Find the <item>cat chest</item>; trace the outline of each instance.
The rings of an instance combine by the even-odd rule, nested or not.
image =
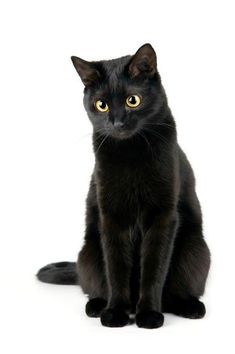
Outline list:
[[[156,174],[146,168],[141,170],[136,168],[129,169],[113,168],[113,170],[108,173],[101,175],[99,179],[99,193],[101,201],[104,207],[115,212],[127,214],[138,214],[139,210],[144,208],[146,206],[152,204],[156,205],[160,196],[159,183]]]

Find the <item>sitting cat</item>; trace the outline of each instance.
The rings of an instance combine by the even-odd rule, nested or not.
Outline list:
[[[95,157],[95,164],[87,199],[85,243],[79,255],[77,263],[64,262],[51,264],[41,269],[37,275],[40,281],[61,284],[79,284],[89,297],[85,312],[91,317],[100,317],[102,325],[111,327],[120,327],[130,323],[129,313],[134,313],[137,326],[147,328],[156,328],[162,326],[164,319],[162,312],[169,312],[188,318],[202,318],[205,314],[205,305],[198,300],[204,291],[210,264],[210,254],[202,234],[202,218],[200,206],[195,190],[195,184],[193,172],[187,159],[177,142],[176,126],[168,104],[158,71],[155,51],[150,44],[145,44],[132,56],[127,56],[112,60],[88,62],[77,57],[72,57],[72,61],[84,85],[84,105],[93,127],[93,142]]]

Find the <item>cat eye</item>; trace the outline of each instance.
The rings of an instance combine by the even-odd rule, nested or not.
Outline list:
[[[98,111],[103,112],[103,113],[108,111],[109,109],[109,108],[106,102],[102,100],[98,100],[95,102],[95,106]]]
[[[141,98],[137,95],[131,95],[127,97],[126,102],[127,106],[131,108],[134,108],[140,105],[141,101]]]

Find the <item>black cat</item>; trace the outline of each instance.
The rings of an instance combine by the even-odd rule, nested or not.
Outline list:
[[[96,161],[87,199],[87,207],[85,243],[79,255],[77,264],[66,262],[51,264],[41,269],[37,275],[40,281],[61,284],[73,284],[78,283],[89,297],[86,309],[87,316],[100,318],[103,326],[118,327],[128,324],[130,313],[136,313],[135,319],[138,327],[155,328],[162,326],[164,319],[162,312],[169,312],[189,318],[202,318],[205,314],[205,306],[198,298],[203,294],[210,264],[210,254],[202,233],[202,218],[200,206],[196,194],[193,172],[185,155],[178,145],[175,125],[157,69],[156,54],[150,44],[145,44],[134,55],[106,61],[88,62],[76,57],[72,57],[73,63],[85,86],[84,95],[84,105],[93,126],[93,142]]]

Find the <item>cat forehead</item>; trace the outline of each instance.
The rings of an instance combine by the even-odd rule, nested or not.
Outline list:
[[[133,83],[121,79],[119,80],[109,81],[104,83],[101,85],[93,92],[92,96],[96,98],[101,98],[111,100],[118,97],[122,98],[128,95],[135,94],[145,95],[146,93],[146,88],[136,85]]]
[[[117,77],[123,73],[127,65],[131,58],[131,56],[129,55],[127,56],[122,57],[115,59],[102,61],[103,67],[105,71],[107,79],[108,78]]]
[[[99,64],[100,71],[102,72],[101,81],[95,88],[93,92],[92,96],[107,98],[111,99],[112,97],[119,96],[127,95],[125,94],[144,93],[146,89],[145,85],[137,83],[136,80],[132,80],[127,73],[128,65],[132,56],[127,56],[116,59],[104,61],[100,61]]]
[[[103,84],[112,92],[114,92],[122,90],[124,85],[124,76],[125,70],[130,60],[131,56],[126,56],[121,58],[105,61],[102,62],[103,69],[105,73]]]

